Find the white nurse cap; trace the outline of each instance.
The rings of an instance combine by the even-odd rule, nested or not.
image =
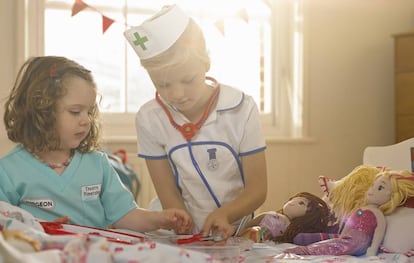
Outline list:
[[[124,35],[130,44],[138,55],[140,59],[147,59],[155,56],[165,51],[172,46],[185,30],[189,22],[189,16],[184,13],[177,5],[164,6],[160,11],[149,19],[145,21],[139,26],[132,27],[124,32]]]

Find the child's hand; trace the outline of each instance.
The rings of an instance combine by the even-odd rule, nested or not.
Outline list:
[[[210,214],[207,218],[204,224],[202,232],[204,236],[210,236],[208,235],[217,236],[221,236],[221,237],[223,241],[227,240],[230,236],[232,236],[235,231],[235,229],[228,221],[227,217],[223,214],[217,210],[216,210]]]
[[[59,217],[53,220],[55,221],[52,222],[63,223],[61,224],[69,223],[69,217],[67,216],[61,216],[63,217]]]
[[[162,218],[161,225],[160,227],[164,229],[172,229],[178,234],[187,234],[191,232],[193,224],[193,222],[191,218],[187,212],[183,210],[171,208],[172,209],[166,209],[161,211]]]

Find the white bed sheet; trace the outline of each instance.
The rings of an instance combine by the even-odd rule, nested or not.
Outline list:
[[[328,263],[339,262],[347,263],[374,262],[414,263],[414,257],[408,257],[402,254],[381,254],[371,257],[335,256],[299,256],[282,252],[293,244],[255,243],[245,238],[230,238],[225,246],[221,245],[205,247],[199,244],[176,245],[176,238],[169,233],[161,232],[156,235],[152,234],[135,233],[138,237],[143,235],[147,238],[144,242],[139,238],[133,238],[134,242],[127,244],[123,242],[114,242],[109,240],[119,239],[120,241],[131,240],[129,235],[125,239],[113,233],[109,236],[104,230],[97,235],[97,229],[81,229],[72,226],[65,230],[77,231],[78,235],[48,235],[38,221],[31,215],[19,208],[0,201],[0,229],[19,231],[32,238],[39,241],[45,249],[37,252],[26,253],[16,248],[16,243],[11,240],[5,240],[0,233],[0,262],[28,263],[59,263],[63,262],[82,263],[92,262],[107,263],[117,262],[174,263],[204,262],[209,263],[219,262],[234,263],[309,262],[324,262]]]
[[[234,242],[227,246],[207,247],[216,253],[203,253],[204,251],[200,251],[200,245],[194,245],[194,249],[190,246],[180,246],[157,241],[148,241],[132,244],[133,245],[110,242],[101,237],[93,237],[88,242],[78,236],[54,236],[54,241],[65,245],[58,249],[40,251],[27,254],[16,250],[6,241],[0,236],[0,262],[25,262],[62,263],[62,250],[66,253],[75,253],[70,256],[72,263],[89,262],[109,263],[116,262],[140,262],[171,263],[175,262],[180,263],[200,262],[212,263],[216,262],[237,263],[303,262],[324,262],[328,263],[339,262],[345,263],[374,262],[414,263],[411,258],[401,254],[379,254],[378,256],[366,257],[340,256],[302,256],[282,253],[285,249],[293,244],[258,244],[235,246],[239,253],[236,255],[232,253],[228,254],[224,253],[229,248],[235,248]],[[76,260],[73,255],[77,255],[79,250],[83,250],[84,255],[83,259]],[[40,241],[46,239],[43,237],[39,236]]]
[[[295,245],[292,244],[272,244],[254,244],[250,250],[241,253],[241,262],[248,263],[258,263],[283,262],[293,262],[322,263],[320,262],[329,263],[339,262],[344,263],[357,263],[368,262],[372,263],[377,262],[404,263],[414,263],[414,257],[408,257],[402,254],[386,254],[382,253],[376,256],[367,257],[365,256],[358,257],[352,256],[330,256],[326,255],[322,256],[302,256],[291,254],[287,254],[283,253],[284,249]]]

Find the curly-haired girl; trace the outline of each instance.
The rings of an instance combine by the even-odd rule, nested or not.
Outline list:
[[[179,232],[188,224],[189,218],[182,210],[170,209],[162,211],[150,211],[139,208],[130,192],[125,188],[103,152],[99,151],[99,112],[97,104],[97,89],[90,71],[77,63],[64,57],[50,56],[29,58],[20,69],[16,81],[5,104],[4,122],[9,139],[18,144],[0,160],[0,200],[25,209],[39,219],[50,221],[69,222],[76,224],[102,228],[112,225],[118,228],[125,228],[137,231],[148,231],[160,228],[175,229]]]

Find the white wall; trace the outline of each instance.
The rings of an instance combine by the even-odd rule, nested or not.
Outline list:
[[[350,172],[353,167],[362,163],[362,154],[365,147],[371,145],[385,145],[394,143],[393,44],[392,34],[407,31],[414,31],[414,1],[408,0],[389,1],[385,0],[366,1],[354,0],[305,0],[306,42],[306,59],[307,73],[305,82],[309,101],[307,107],[310,135],[315,139],[315,143],[303,144],[276,143],[271,145],[268,152],[268,168],[270,176],[268,200],[262,209],[278,208],[291,195],[299,191],[309,191],[320,194],[316,179],[318,175],[322,174],[338,178]]]
[[[268,199],[261,210],[278,209],[288,197],[299,191],[307,191],[320,194],[317,179],[318,175],[322,174],[338,178],[342,177],[362,162],[363,149],[370,145],[385,145],[394,143],[393,66],[393,43],[392,34],[408,31],[414,31],[414,0],[369,0],[365,1],[355,0],[305,0],[306,42],[306,77],[305,82],[308,98],[306,107],[309,123],[309,133],[314,140],[309,142],[269,141],[267,154],[269,177],[269,192]],[[14,0],[2,0],[0,4],[0,31],[3,35],[0,44],[0,96],[4,97],[10,88],[16,71],[13,58],[15,42],[13,32],[13,12]],[[2,123],[0,123],[0,154],[4,153],[12,146],[7,140]],[[154,193],[150,190],[145,192],[146,200]],[[145,169],[141,169],[141,176],[146,178]],[[130,148],[135,150],[135,145],[132,141]]]

